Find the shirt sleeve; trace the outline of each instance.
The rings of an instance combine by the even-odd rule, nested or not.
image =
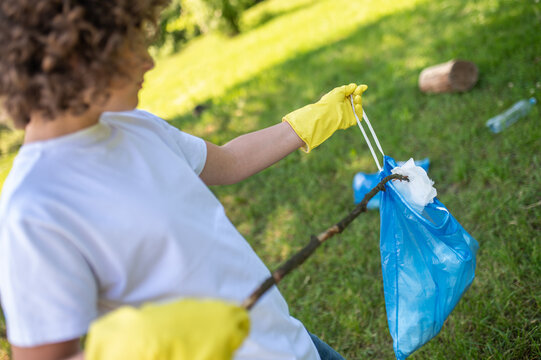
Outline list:
[[[196,174],[199,175],[202,171],[206,162],[207,152],[206,142],[200,138],[184,132],[169,124],[168,122],[161,118],[145,111],[137,110],[138,115],[146,117],[153,120],[157,124],[168,140],[172,142],[175,147],[187,161]]]
[[[23,219],[12,219],[3,222],[0,232],[0,297],[5,315],[9,342],[17,346],[28,347],[64,341],[80,337],[86,333],[89,325],[97,316],[97,283],[89,265],[73,243],[57,229],[35,222]]]
[[[181,131],[174,127],[166,123],[168,133],[178,145],[180,149],[183,153],[193,170],[199,175],[202,171],[206,162],[207,150],[205,140]]]

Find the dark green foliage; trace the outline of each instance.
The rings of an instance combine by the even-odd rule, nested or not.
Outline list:
[[[155,47],[161,49],[163,53],[177,52],[181,47],[191,39],[200,34],[200,30],[198,26],[185,15],[185,11],[183,11],[182,2],[181,0],[173,0],[167,8],[162,12],[159,24],[159,30],[152,44]]]
[[[240,17],[243,11],[249,7],[260,1],[248,0],[184,0],[183,3],[188,10],[192,15],[195,22],[203,32],[218,30],[229,35],[235,35],[240,33],[239,22]]]
[[[159,31],[152,44],[156,48],[160,49],[162,54],[173,53],[179,51],[187,42],[203,33],[216,30],[228,35],[235,35],[241,32],[239,25],[239,20],[244,10],[262,1],[263,0],[172,0],[170,4],[162,13],[159,23]]]

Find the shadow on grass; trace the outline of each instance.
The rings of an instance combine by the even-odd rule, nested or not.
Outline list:
[[[531,358],[536,351],[534,335],[540,324],[531,320],[539,317],[539,311],[529,297],[539,276],[539,244],[531,241],[536,235],[539,206],[525,210],[540,194],[540,129],[533,124],[535,113],[500,136],[491,135],[484,126],[486,120],[517,100],[540,92],[535,83],[541,81],[536,49],[526,44],[539,43],[538,22],[531,4],[512,2],[430,2],[363,26],[343,40],[301,55],[230,89],[225,96],[211,100],[210,107],[199,117],[188,115],[172,119],[174,125],[219,144],[241,134],[277,123],[284,114],[311,102],[335,86],[355,81],[370,85],[363,102],[386,151],[398,159],[430,157],[432,162],[430,175],[436,182],[440,198],[480,243],[478,279],[445,325],[440,335],[412,358],[487,358],[506,354],[505,358]],[[316,234],[336,222],[352,208],[351,182],[355,171],[376,171],[365,145],[357,129],[339,132],[310,155],[295,152],[271,168],[239,184],[212,188],[224,204],[231,219],[271,269]],[[392,346],[386,327],[378,247],[378,214],[363,214],[340,238],[334,238],[309,261],[280,285],[294,312],[307,326],[350,358],[392,358]],[[480,81],[472,91],[462,94],[423,95],[417,90],[417,76],[424,67],[447,61],[453,57],[474,61],[480,69]]]

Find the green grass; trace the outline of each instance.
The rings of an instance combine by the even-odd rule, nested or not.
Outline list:
[[[158,60],[156,68],[148,74],[140,106],[170,120],[175,126],[220,144],[242,133],[275,124],[285,114],[316,99],[331,88],[354,81],[369,84],[363,103],[386,152],[397,159],[430,157],[430,176],[435,182],[439,198],[480,244],[475,281],[442,328],[441,333],[410,358],[415,359],[533,359],[541,357],[540,325],[541,277],[541,134],[539,106],[513,126],[495,136],[485,126],[486,120],[523,98],[534,96],[541,100],[541,6],[534,0],[418,1],[267,0],[246,13],[243,24],[248,31],[233,39],[212,35],[196,40],[181,53]],[[276,165],[237,185],[212,188],[227,209],[229,217],[271,269],[308,242],[310,234],[318,233],[343,217],[353,207],[351,184],[355,172],[377,170],[358,129],[339,132],[311,154],[295,152]],[[361,215],[343,234],[330,240],[305,264],[279,284],[292,312],[305,326],[341,352],[348,359],[393,359],[392,344],[386,322],[379,253],[379,216],[376,211]],[[477,63],[480,73],[479,82],[470,92],[459,94],[424,95],[418,91],[417,80],[421,69],[456,57]],[[190,112],[197,103],[208,107],[199,117]]]
[[[2,309],[0,307],[0,360],[8,360],[9,358],[9,345],[6,338],[6,330],[4,316]]]

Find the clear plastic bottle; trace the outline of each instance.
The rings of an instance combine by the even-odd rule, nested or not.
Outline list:
[[[532,97],[528,100],[522,100],[517,102],[510,108],[504,112],[491,118],[487,121],[486,126],[494,133],[498,133],[500,132],[514,123],[523,116],[527,115],[536,103],[536,99]]]

